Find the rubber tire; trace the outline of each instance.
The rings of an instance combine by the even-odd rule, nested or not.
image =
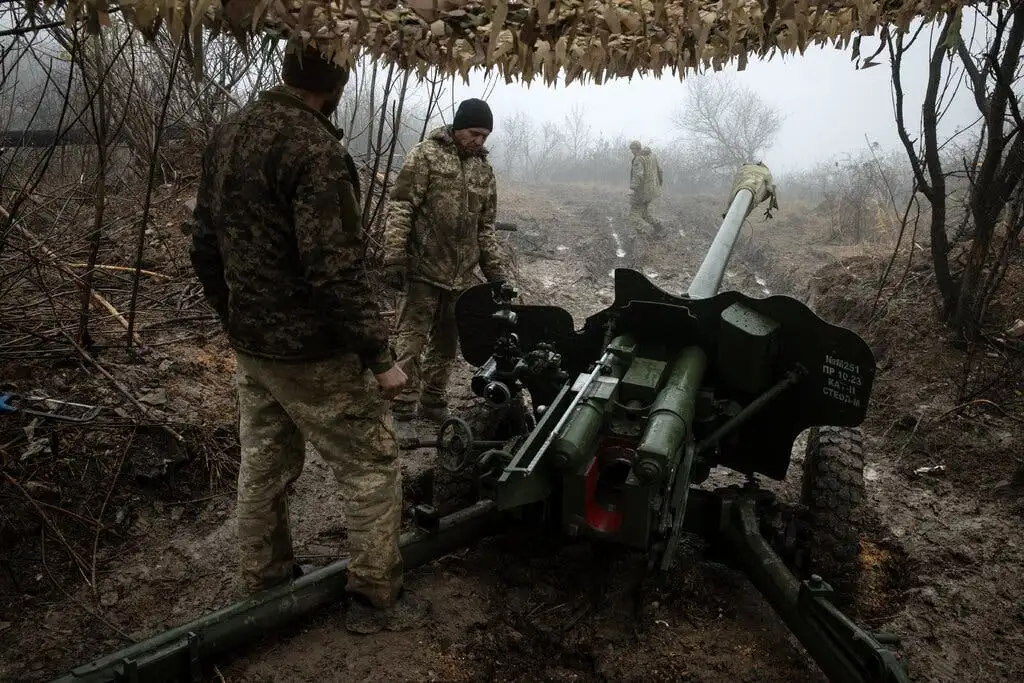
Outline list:
[[[823,426],[809,429],[803,472],[801,503],[808,511],[809,533],[809,574],[817,574],[833,587],[840,602],[849,602],[857,592],[861,572],[860,541],[862,526],[862,506],[866,497],[864,474],[865,460],[862,431],[858,428]]]
[[[475,440],[498,441],[508,441],[520,434],[529,432],[535,424],[532,412],[526,402],[524,396],[521,394],[514,398],[503,418],[499,419],[495,411],[487,406],[482,400],[474,403],[465,413],[459,415],[469,426]],[[431,504],[439,514],[444,515],[475,503],[478,498],[478,469],[476,465],[477,454],[471,456],[471,463],[460,472],[451,472],[437,465],[433,469],[432,495]]]

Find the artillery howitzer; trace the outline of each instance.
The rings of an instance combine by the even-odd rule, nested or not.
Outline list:
[[[569,313],[557,307],[516,305],[514,290],[502,283],[484,283],[464,292],[456,306],[462,355],[476,368],[471,390],[484,401],[478,419],[450,418],[438,432],[433,505],[416,506],[417,531],[404,535],[400,545],[407,570],[509,526],[539,523],[540,528],[646,551],[649,570],[664,575],[685,532],[704,537],[713,554],[742,569],[833,682],[908,681],[895,636],[864,632],[835,605],[833,584],[848,594],[857,583],[859,505],[863,492],[863,454],[858,426],[865,417],[874,375],[874,355],[854,332],[827,324],[797,300],[779,295],[757,300],[736,292],[718,293],[725,267],[744,220],[756,204],[772,195],[771,178],[764,166],[745,166],[738,175],[729,211],[686,296],[673,296],[634,270],[615,271],[615,301],[576,330]],[[208,660],[344,596],[346,559],[273,589],[76,669],[60,681],[143,681],[198,680]],[[794,440],[803,430],[809,430],[800,505],[789,509],[756,484],[758,475],[781,481],[788,473]],[[746,475],[746,484],[708,491],[699,487],[718,466]],[[465,495],[474,498],[464,508],[441,517],[443,510]]]
[[[439,467],[435,475],[435,506],[446,505],[472,481],[478,482],[478,495],[506,513],[529,511],[564,534],[620,544],[647,551],[649,570],[668,570],[684,532],[699,534],[710,544],[712,552],[743,570],[832,681],[908,681],[895,636],[864,632],[835,606],[855,591],[859,569],[859,505],[863,498],[863,450],[858,426],[865,417],[874,376],[875,361],[867,344],[851,331],[826,323],[796,299],[780,296],[757,300],[736,292],[718,293],[728,259],[744,220],[755,204],[773,194],[767,168],[746,165],[738,176],[729,211],[685,298],[671,295],[634,270],[615,270],[615,301],[575,330],[571,316],[559,307],[514,305],[515,291],[502,284],[483,284],[463,293],[456,305],[462,356],[478,369],[471,386],[486,406],[478,436],[467,421],[455,417],[443,423],[438,439]],[[809,429],[799,506],[786,506],[756,484],[756,476],[785,480],[795,437]],[[746,475],[747,484],[710,491],[698,488],[718,466]]]

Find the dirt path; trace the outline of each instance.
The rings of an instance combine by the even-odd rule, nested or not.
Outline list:
[[[493,538],[410,573],[409,586],[434,603],[433,624],[413,632],[358,638],[346,634],[337,609],[326,609],[309,621],[268,637],[218,667],[226,681],[428,681],[519,680],[824,681],[821,674],[744,577],[693,555],[673,572],[670,591],[647,593],[638,605],[632,590],[642,562],[634,553],[598,550],[585,543],[543,548],[533,538]],[[877,518],[863,548],[870,579],[855,616],[865,625],[898,633],[907,640],[914,681],[1024,681],[1024,578],[1020,499],[991,493],[1004,474],[964,485],[954,466],[946,478],[913,476],[912,471],[928,454],[913,450],[904,460],[893,453],[909,436],[892,428],[890,405],[882,399],[869,420],[868,490]],[[0,636],[0,680],[43,680],[126,644],[117,632],[140,639],[235,601],[233,498],[227,494],[192,506],[175,518],[165,509],[150,505],[135,524],[133,541],[102,563],[98,611],[93,596],[71,589],[71,598],[36,607]],[[506,218],[521,225],[516,244],[527,298],[554,301],[571,311],[578,322],[611,300],[609,272],[617,262],[614,232],[621,212],[607,192],[578,190],[568,205],[531,187],[506,192]],[[292,499],[292,521],[299,560],[320,566],[345,553],[346,535],[337,492],[327,466],[312,453]],[[739,246],[725,287],[806,296],[809,273],[823,265],[775,255],[797,237],[782,238],[783,224],[772,237]],[[717,223],[717,205],[665,209],[672,234],[648,272],[668,290],[682,291]],[[408,482],[430,465],[429,452],[402,456]],[[813,259],[831,260],[846,255],[815,246]],[[1010,430],[1004,450],[1020,449],[1020,431]],[[752,218],[754,235],[767,234],[760,219]],[[975,457],[993,452],[980,445]],[[930,415],[944,408],[933,402]]]

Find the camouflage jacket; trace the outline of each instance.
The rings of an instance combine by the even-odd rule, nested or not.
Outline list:
[[[384,240],[384,265],[405,265],[409,279],[424,281],[449,290],[462,290],[476,283],[474,272],[478,264],[487,280],[503,279],[505,275],[494,227],[497,201],[496,180],[486,154],[463,156],[457,150],[449,128],[443,127],[431,132],[427,138],[410,149],[390,197]]]
[[[326,359],[347,352],[357,352],[365,365],[377,373],[390,369],[393,360],[385,324],[368,284],[364,261],[368,238],[362,227],[359,182],[354,163],[339,141],[341,134],[326,117],[306,105],[292,88],[279,86],[260,94],[259,99],[227,119],[215,132],[205,149],[196,206],[193,213],[191,258],[207,298],[222,319],[232,346],[243,353],[265,358],[294,361]]]
[[[633,201],[642,202],[649,202],[656,198],[660,195],[661,183],[661,170],[651,152],[644,153],[642,152],[634,155],[631,165],[630,182],[630,189],[633,193]]]
[[[633,154],[630,170],[630,188],[635,199],[640,199],[644,182],[645,170],[644,157],[639,153]]]
[[[645,172],[645,178],[648,190],[648,195],[650,199],[654,199],[660,196],[663,183],[663,173],[656,156],[648,148],[644,148],[642,155],[644,160]]]

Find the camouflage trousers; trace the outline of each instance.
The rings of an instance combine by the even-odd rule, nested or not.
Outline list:
[[[417,404],[441,409],[447,405],[446,390],[458,349],[458,338],[454,306],[459,293],[443,289],[421,281],[410,280],[398,306],[397,315],[396,351],[399,365],[407,375],[408,381],[402,393],[393,400],[396,414],[413,412]]]
[[[630,257],[631,267],[639,269],[650,261],[651,238],[659,236],[663,233],[663,225],[650,214],[650,201],[631,200],[628,222],[633,232],[630,238]]]
[[[285,363],[236,354],[241,454],[237,498],[237,516],[242,578],[248,590],[258,590],[291,578],[294,561],[287,497],[305,465],[305,441],[311,443],[331,468],[341,490],[350,546],[347,589],[361,594],[380,607],[394,602],[402,585],[402,561],[398,545],[401,516],[401,485],[397,446],[388,403],[380,396],[375,379],[354,354],[311,363]]]
[[[650,201],[634,200],[630,200],[629,221],[635,232],[640,233],[648,233],[652,227],[654,234],[660,233],[663,229],[661,223],[650,214]]]

